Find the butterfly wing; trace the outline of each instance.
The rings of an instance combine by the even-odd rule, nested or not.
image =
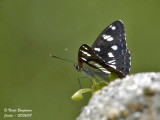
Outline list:
[[[78,57],[78,62],[80,69],[81,67],[83,71],[88,74],[92,76],[95,74],[98,76],[102,77],[103,78],[108,79],[108,73],[109,75],[112,71],[113,72],[119,75],[120,78],[124,77],[124,74],[117,70],[111,66],[105,63],[105,61],[99,57],[91,47],[86,44],[84,44],[79,48]]]
[[[130,66],[130,53],[128,49],[127,48],[125,33],[124,26],[122,21],[119,20],[114,22],[104,29],[102,32],[98,37],[94,43],[93,42],[92,48],[95,52],[101,59],[105,61],[105,63],[116,69],[116,70],[121,72],[125,75],[129,74]]]

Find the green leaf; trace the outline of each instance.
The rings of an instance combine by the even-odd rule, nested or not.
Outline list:
[[[94,79],[92,80],[92,84],[93,83],[91,88],[86,88],[78,90],[76,93],[75,92],[71,98],[72,100],[77,101],[82,100],[83,99],[83,95],[81,94],[91,92],[93,94],[97,91],[103,88],[103,87],[108,85],[109,83],[119,77],[118,76],[118,75],[114,73],[111,73],[109,76],[109,80],[107,81],[102,80],[104,81],[98,81],[98,82]]]
[[[83,95],[81,94],[85,93],[90,92],[93,90],[89,88],[86,88],[78,90],[76,93],[72,94],[74,95],[70,98],[75,101],[79,101],[79,100],[83,99]]]
[[[96,80],[93,80],[92,91],[92,93],[97,92],[95,91],[99,90],[105,86],[109,85],[108,84],[108,82],[104,81],[96,82]]]

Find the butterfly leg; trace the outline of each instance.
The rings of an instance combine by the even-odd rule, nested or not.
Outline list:
[[[82,86],[80,80],[80,79],[85,78],[89,78],[89,79],[91,83],[92,86],[93,84],[92,79],[90,77],[86,76],[80,76],[82,77],[78,77],[78,81],[80,89],[82,88]]]

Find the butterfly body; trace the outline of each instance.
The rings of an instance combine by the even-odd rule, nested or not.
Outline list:
[[[126,44],[125,32],[123,23],[121,23],[123,22],[119,20],[114,22],[103,30],[91,47],[86,44],[81,45],[78,52],[78,62],[75,66],[77,70],[82,72],[92,77],[98,76],[104,79],[109,79],[109,75],[111,74],[115,74],[116,75],[120,78],[122,78],[129,74],[130,66],[130,54]]]

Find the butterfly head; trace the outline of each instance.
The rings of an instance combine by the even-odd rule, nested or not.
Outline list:
[[[75,62],[74,66],[77,71],[81,71],[82,69],[77,62],[76,64]]]

